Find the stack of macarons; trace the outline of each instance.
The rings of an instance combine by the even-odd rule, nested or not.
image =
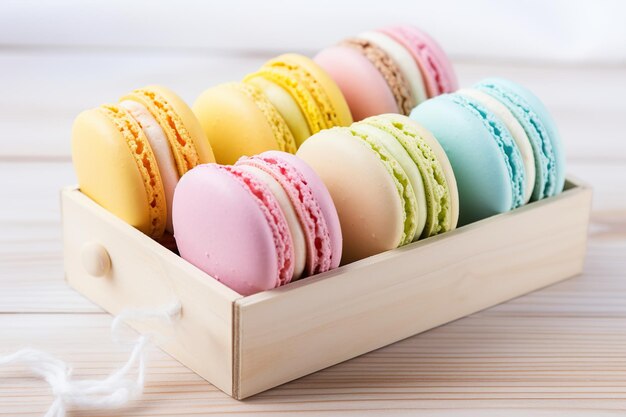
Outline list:
[[[343,263],[351,262],[431,236],[454,229],[459,215],[459,203],[456,182],[451,165],[445,153],[433,135],[406,116],[395,114],[385,114],[367,118],[348,127],[337,127],[319,132],[304,142],[296,154],[312,167],[325,183],[336,205],[344,237],[343,254]]]
[[[315,62],[333,78],[343,93],[349,105],[354,120],[358,121],[370,116],[387,113],[397,113],[408,115],[414,106],[428,99],[457,89],[457,79],[451,64],[446,55],[438,44],[424,32],[412,26],[393,26],[363,33],[345,40],[336,45],[324,49],[314,57]]]
[[[563,189],[565,178],[565,156],[556,126],[546,108],[536,96],[522,86],[508,80],[492,78],[481,81],[472,87],[426,101],[412,111],[410,117],[432,132],[444,149],[451,163],[457,179],[461,209],[459,224],[464,225],[500,213],[508,211],[529,202],[556,195]]]
[[[267,62],[257,71],[246,76],[243,81],[223,84],[208,89],[199,96],[193,105],[193,109],[201,124],[204,132],[212,144],[217,162],[223,164],[234,164],[241,156],[252,155],[268,150],[276,150],[293,153],[307,137],[325,128],[349,125],[352,121],[350,110],[339,88],[323,69],[309,58],[296,54],[284,54]]]
[[[330,195],[321,179],[305,162],[291,154],[277,151],[268,151],[256,156],[242,158],[233,165],[204,164],[185,174],[176,188],[173,217],[176,240],[181,256],[213,277],[241,294],[246,295],[277,287],[306,276],[327,271],[338,266],[342,255],[342,235],[336,210]]]
[[[197,165],[214,161],[212,149],[191,109],[173,92],[162,86],[147,86],[133,91],[120,99],[117,104],[107,104],[81,113],[74,122],[72,134],[72,158],[81,191],[106,209],[153,238],[161,238],[166,230],[172,233],[172,204],[175,187],[180,177]]]

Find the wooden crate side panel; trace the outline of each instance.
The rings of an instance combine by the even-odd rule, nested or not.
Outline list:
[[[182,303],[182,315],[171,326],[157,321],[138,321],[128,323],[140,332],[155,332],[157,343],[169,354],[228,394],[232,394],[232,356],[233,302],[240,296],[208,276],[149,238],[107,212],[78,191],[65,190],[62,194],[62,206],[65,271],[67,282],[79,292],[112,314],[117,314],[125,308],[158,308],[177,300]],[[85,272],[81,260],[81,250],[86,242],[97,242],[105,247],[111,258],[111,271],[104,277],[94,277]]]
[[[529,205],[516,211],[493,217],[450,233],[357,262],[326,274],[271,291],[237,300],[236,344],[235,397],[244,398],[291,380],[545,286],[581,272],[585,253],[591,191],[583,187],[577,187],[551,199]]]

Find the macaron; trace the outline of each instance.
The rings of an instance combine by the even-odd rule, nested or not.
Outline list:
[[[460,204],[460,213],[459,224],[464,225],[524,205],[525,191],[525,177],[524,162],[519,149],[505,124],[494,114],[479,102],[471,97],[454,93],[438,96],[417,106],[412,112],[410,117],[432,132],[444,149],[451,163],[458,185]]]
[[[412,101],[415,105],[424,101],[428,98],[428,92],[421,71],[421,69],[412,53],[400,42],[393,37],[381,31],[368,31],[357,35],[357,39],[365,40],[374,44],[383,50],[397,66],[407,83]]]
[[[534,153],[531,141],[519,121],[507,107],[495,98],[488,94],[475,88],[465,88],[457,91],[457,93],[474,99],[501,120],[507,128],[519,150],[521,155],[525,173],[524,196],[524,203],[529,202],[535,187],[536,174]]]
[[[81,191],[103,207],[149,236],[159,238],[167,231],[173,231],[171,209],[175,187],[180,177],[196,165],[214,161],[212,149],[191,109],[173,91],[161,86],[148,86],[134,91],[121,98],[120,103],[104,105],[81,113],[74,122],[72,132],[72,159]]]
[[[410,52],[421,71],[428,97],[432,98],[442,94],[452,92],[458,89],[458,83],[456,75],[449,59],[439,44],[425,32],[415,27],[407,25],[384,27],[379,31],[392,38],[401,44]]]
[[[477,83],[474,88],[489,95],[497,100],[510,111],[522,127],[532,147],[535,165],[535,177],[534,188],[532,192],[531,201],[535,201],[558,194],[563,190],[565,179],[565,151],[555,123],[546,107],[532,92],[520,85],[508,80],[497,78],[490,78]]]
[[[398,113],[408,115],[413,107],[428,98],[457,89],[457,80],[450,63],[438,44],[423,32],[411,27],[403,26],[365,32],[322,50],[314,58],[315,62],[325,69],[336,82],[346,98],[354,119],[358,121],[373,115],[385,113]]]
[[[316,64],[309,58],[295,54],[285,54],[271,60],[266,63],[257,71],[245,77],[243,82],[223,84],[210,88],[201,94],[193,105],[193,109],[213,147],[217,162],[223,164],[233,164],[242,156],[249,156],[268,150],[277,150],[290,153],[294,153],[299,145],[310,135],[322,129],[334,126],[349,125],[352,121],[349,108],[340,90],[333,80]]]
[[[267,62],[257,71],[246,76],[244,82],[257,85],[262,89],[268,98],[279,110],[289,125],[294,124],[292,114],[296,114],[295,121],[299,122],[301,114],[306,122],[306,135],[298,134],[305,127],[296,126],[291,130],[296,133],[296,142],[298,147],[306,138],[320,130],[336,126],[346,126],[352,124],[352,117],[348,105],[339,88],[333,80],[327,73],[308,57],[292,53],[282,55]],[[288,94],[296,105],[287,106],[285,100],[277,94],[279,89]]]
[[[454,229],[457,223],[458,211],[458,198],[454,174],[445,153],[431,134],[405,116],[393,114],[385,114],[354,123],[349,127],[337,127],[319,132],[304,142],[296,154],[312,167],[326,185],[335,203],[339,217],[343,236],[343,262],[348,263],[410,243],[416,240]]]
[[[307,164],[293,155],[277,151],[268,151],[256,156],[242,158],[233,166],[210,164],[201,165],[187,173],[180,181],[175,192],[173,218],[176,242],[182,257],[240,294],[247,295],[278,287],[303,277],[325,272],[338,266],[342,255],[342,236],[337,213],[332,199],[323,182]]]
[[[207,90],[200,95],[193,105],[193,111],[197,115],[205,135],[209,140],[213,148],[217,162],[223,164],[233,164],[243,155],[253,155],[268,150],[278,150],[291,153],[296,152],[296,142],[285,120],[275,107],[268,99],[261,89],[254,85],[238,82],[219,84]]]

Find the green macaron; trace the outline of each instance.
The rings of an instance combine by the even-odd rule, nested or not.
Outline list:
[[[385,114],[368,118],[349,127],[328,129],[314,135],[303,143],[297,154],[315,170],[327,186],[337,208],[344,238],[343,262],[350,262],[410,243],[416,240],[454,229],[457,224],[459,210],[458,193],[452,168],[443,149],[429,132],[407,117],[394,114]]]

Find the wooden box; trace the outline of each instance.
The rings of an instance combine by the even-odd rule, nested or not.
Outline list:
[[[241,399],[556,282],[582,272],[592,190],[570,179],[563,194],[395,250],[389,251],[277,289],[245,297],[239,295],[143,234],[106,211],[75,188],[62,190],[62,209],[66,279],[70,285],[113,315],[128,307],[160,307],[177,299],[182,303],[182,316],[171,326],[156,321],[129,323],[140,332],[153,331],[163,335],[160,345],[168,353],[229,395]],[[94,276],[93,253],[99,251],[109,257],[111,263],[100,261],[104,276]]]

